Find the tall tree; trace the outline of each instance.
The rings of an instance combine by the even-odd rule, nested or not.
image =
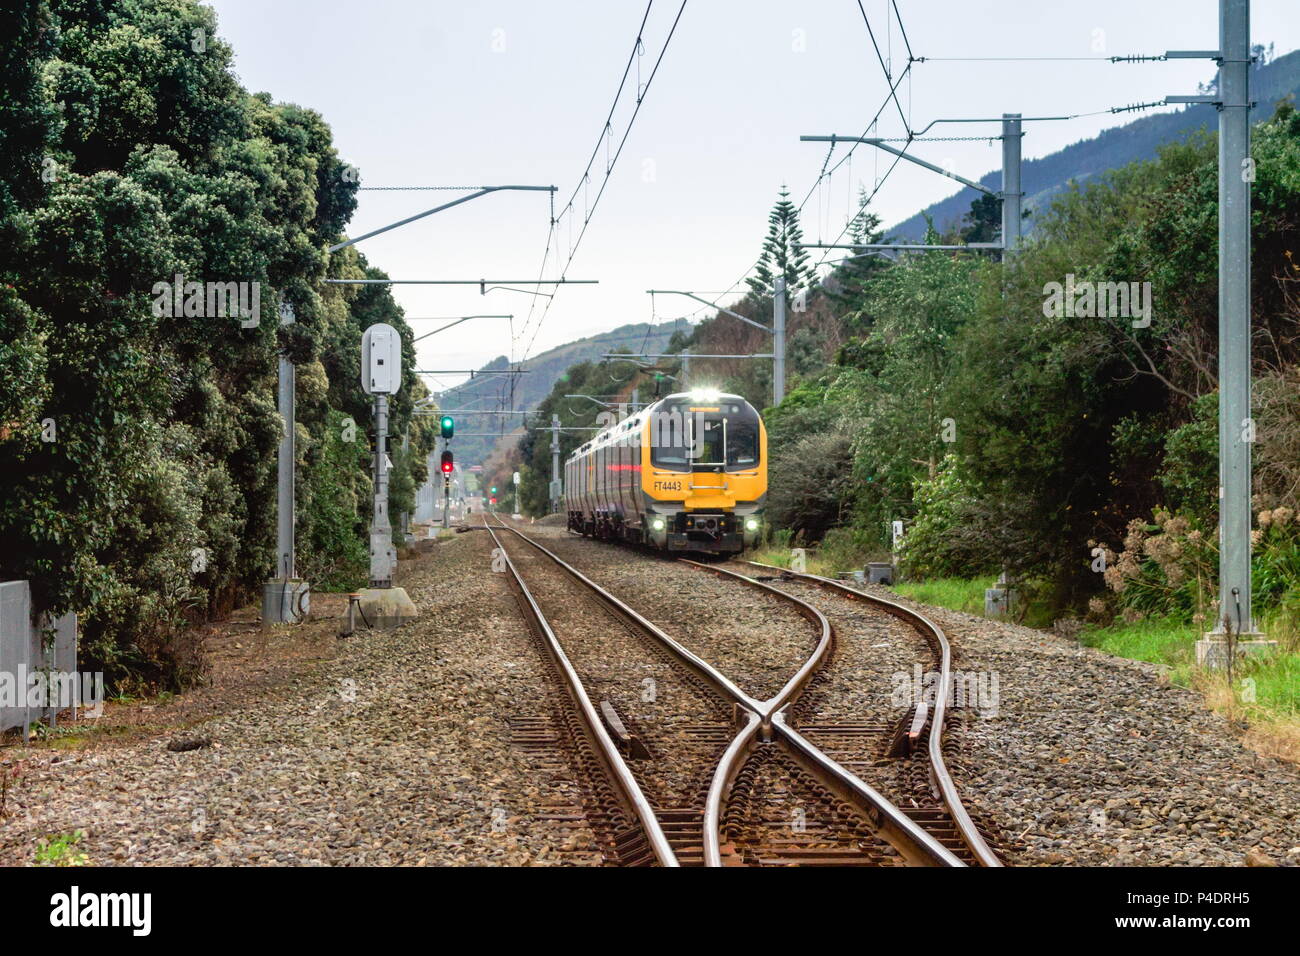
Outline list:
[[[960,232],[961,240],[966,243],[979,242],[993,242],[998,240],[1001,232],[1001,200],[994,196],[982,194],[972,202],[970,209],[962,218],[963,228]]]
[[[816,274],[809,264],[809,257],[802,244],[802,234],[798,211],[789,198],[788,190],[783,184],[769,217],[769,228],[755,272],[755,276],[746,280],[754,298],[764,299],[773,295],[775,277],[783,274],[788,290],[816,287],[817,279]]]
[[[878,254],[855,253],[841,262],[832,274],[833,281],[828,282],[825,290],[828,298],[839,307],[852,311],[861,309],[866,282],[889,266],[889,261]],[[851,244],[881,243],[885,235],[879,229],[881,218],[867,209],[868,194],[864,186],[859,188],[859,210],[849,225],[848,232]]]

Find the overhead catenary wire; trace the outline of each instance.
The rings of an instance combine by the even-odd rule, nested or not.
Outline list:
[[[869,34],[878,61],[885,76],[887,83],[892,83],[890,69],[882,55],[868,16],[861,0],[856,1]],[[905,130],[911,132],[907,118],[898,99],[896,91],[896,85],[890,85],[890,95],[896,107]],[[905,68],[903,76],[907,73],[911,63],[910,58],[908,68]]]
[[[605,173],[594,199],[586,209],[579,233],[572,245],[564,265],[559,271],[561,278],[566,274],[581,244],[593,216],[603,196],[639,114],[677,29],[688,0],[682,0],[671,26],[643,88],[638,90],[634,108],[617,147],[608,163]],[[548,300],[532,331],[532,335],[519,360],[521,363],[526,360],[554,302],[553,298]],[[638,32],[637,42],[634,46],[632,60],[636,57],[641,46],[642,34]],[[525,334],[528,323],[519,335]],[[624,82],[628,73],[625,69]],[[615,108],[611,107],[611,117]],[[624,85],[620,82],[620,91]],[[607,118],[606,127],[610,124]],[[646,15],[648,19],[649,5]],[[645,22],[643,18],[642,30]]]
[[[608,146],[608,135],[613,117],[632,66],[638,58],[643,47],[641,38],[655,0],[649,0],[608,114],[592,152],[573,192],[559,214],[555,212],[553,196],[551,208],[551,220],[538,277],[544,274],[552,245],[556,238],[556,225],[571,209],[579,189],[589,181],[590,171],[603,142]],[[531,326],[537,303],[534,298],[518,336],[522,337]],[[569,244],[572,249],[572,217],[568,221],[570,231]],[[556,243],[556,270],[559,271],[559,247]],[[512,356],[517,338],[512,334]],[[607,172],[610,164],[607,158]]]
[[[910,75],[913,63],[920,61],[911,54],[910,42],[908,44],[909,62],[894,80],[882,61],[881,65],[889,88],[882,102],[869,122],[865,126],[862,135],[863,139],[877,124],[880,117],[891,101],[897,103],[897,89]],[[851,158],[859,143],[854,142],[849,147],[845,155],[832,166],[828,166],[836,145],[832,143],[829,147],[817,180],[811,186],[798,207],[800,214],[824,177],[833,176],[838,169],[847,162],[851,164]],[[858,3],[879,59],[879,50],[870,24],[860,1]],[[904,117],[903,124],[910,139],[914,134],[908,119]],[[893,6],[896,16],[898,12],[896,2]],[[899,106],[900,117],[902,115],[901,105]],[[909,112],[911,107],[911,101],[909,96]],[[900,16],[900,30],[902,25]]]

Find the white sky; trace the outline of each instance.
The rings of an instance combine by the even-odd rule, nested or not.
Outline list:
[[[800,201],[817,180],[827,147],[798,141],[800,134],[860,134],[889,90],[856,0],[690,0],[567,276],[601,283],[561,289],[539,329],[542,299],[504,290],[480,296],[477,286],[394,286],[394,294],[411,318],[513,312],[514,341],[506,320],[476,319],[419,344],[421,368],[474,368],[502,353],[518,359],[580,336],[653,317],[648,288],[722,292],[758,257],[768,211],[783,182]],[[646,0],[441,0],[211,0],[245,86],[322,112],[342,157],[360,169],[362,186],[521,184],[558,186],[557,211],[573,192],[601,131],[646,7]],[[1210,60],[1118,65],[1098,61],[940,62],[940,57],[1119,55],[1217,47],[1217,0],[896,0],[914,55],[937,60],[916,64],[898,92],[913,129],[940,117],[1074,114],[1191,93],[1214,73]],[[491,194],[360,244],[368,259],[397,279],[537,279],[551,210],[546,193]],[[840,232],[860,184],[871,190],[889,159],[864,147],[810,198],[802,214],[806,239],[830,241]],[[889,225],[954,192],[950,181],[903,162],[871,204]],[[363,192],[348,232],[358,235],[461,195],[441,192]],[[1038,157],[1135,117],[1128,114],[1026,125],[1024,158]],[[1300,45],[1297,0],[1254,0],[1251,37],[1285,54]],[[915,154],[975,179],[1000,164],[996,142],[916,143]],[[889,0],[862,0],[878,42],[897,75],[908,59]],[[681,0],[653,0],[639,73],[648,79]],[[615,148],[633,107],[636,65],[612,120]],[[655,297],[659,319],[697,312],[688,298]],[[560,262],[552,254],[545,277],[555,278],[569,251],[569,227],[560,225]],[[877,136],[904,133],[893,106],[882,113]],[[588,194],[594,198],[606,165],[602,143]],[[587,205],[580,189],[573,222],[575,238]],[[970,135],[966,124],[932,130],[932,135]],[[451,376],[428,381],[436,390],[461,379]],[[441,323],[413,321],[417,334]]]

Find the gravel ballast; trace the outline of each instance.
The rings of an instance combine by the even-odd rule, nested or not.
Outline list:
[[[815,650],[821,631],[784,600],[738,583],[724,580],[711,573],[620,546],[579,538],[562,529],[520,525],[520,529],[664,630],[672,638],[726,674],[742,691],[763,700],[776,695]]]
[[[547,812],[570,815],[581,800],[566,773],[511,746],[511,718],[545,712],[547,680],[503,574],[492,573],[490,538],[478,531],[442,541],[400,579],[421,611],[421,620],[391,632],[365,632],[339,641],[339,619],[309,623],[326,660],[295,670],[296,676],[191,728],[121,742],[108,733],[89,735],[86,750],[6,747],[0,757],[7,764],[26,758],[26,770],[7,798],[8,817],[0,821],[0,864],[31,864],[40,837],[86,831],[77,847],[94,865],[333,864],[589,864],[600,860],[584,824],[536,820]],[[177,752],[166,747],[181,736],[210,738],[210,745]],[[201,689],[186,698],[225,691]],[[157,709],[165,721],[169,705]]]
[[[1230,722],[1207,708],[1200,693],[1169,683],[1159,667],[1106,654],[1053,634],[911,602],[891,590],[868,585],[865,590],[921,611],[945,630],[955,650],[957,671],[997,679],[996,707],[980,716],[969,710],[960,733],[963,752],[956,781],[967,805],[997,821],[1021,845],[1008,862],[1021,865],[1238,865],[1268,862],[1300,866],[1300,767],[1250,750]]]
[[[503,574],[493,572],[490,536],[478,530],[445,539],[403,569],[402,580],[423,617],[399,630],[337,638],[338,616],[265,638],[230,624],[218,644],[211,686],[150,705],[112,705],[94,730],[80,722],[31,747],[9,741],[0,751],[0,769],[13,774],[0,817],[0,865],[32,864],[41,838],[85,831],[76,848],[93,865],[381,864],[594,865],[602,859],[581,816],[582,796],[562,750],[540,754],[512,741],[512,724],[554,712],[556,693]],[[1171,685],[1157,667],[1102,654],[1055,635],[909,602],[884,587],[867,590],[919,609],[947,631],[959,671],[996,681],[996,707],[966,708],[953,772],[965,802],[1011,838],[1007,862],[1016,865],[1240,865],[1248,861],[1300,865],[1300,776],[1295,765],[1260,755],[1243,744],[1241,729],[1208,710],[1199,693]],[[662,559],[537,528],[547,544],[756,695],[774,692],[810,653],[817,634],[805,618],[749,588]],[[836,714],[858,693],[866,719],[875,719],[906,660],[918,651],[873,646],[899,636],[860,620],[858,630],[888,672],[843,671],[826,689]]]

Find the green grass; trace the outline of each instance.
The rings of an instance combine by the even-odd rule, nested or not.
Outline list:
[[[1195,667],[1195,642],[1200,636],[1200,629],[1182,621],[1166,619],[1149,619],[1130,624],[1117,624],[1085,631],[1082,636],[1083,643],[1114,655],[1167,666],[1174,682],[1186,686],[1196,685],[1202,676]],[[1234,669],[1233,693],[1240,705],[1257,707],[1281,716],[1300,716],[1300,655],[1283,645],[1276,654],[1244,661]]]
[[[1175,620],[1159,619],[1148,619],[1133,623],[1118,623],[1107,627],[1085,630],[1081,636],[1083,643],[1117,656],[1168,666],[1176,671],[1194,664],[1194,643],[1199,635],[1192,625]]]
[[[996,577],[976,579],[942,578],[919,581],[903,581],[893,587],[898,593],[914,601],[977,615],[983,615],[985,590],[995,585]]]
[[[89,864],[89,857],[82,851],[76,848],[85,834],[81,829],[70,834],[52,835],[41,838],[38,842],[35,856],[37,865],[61,867],[68,866],[85,866]]]

